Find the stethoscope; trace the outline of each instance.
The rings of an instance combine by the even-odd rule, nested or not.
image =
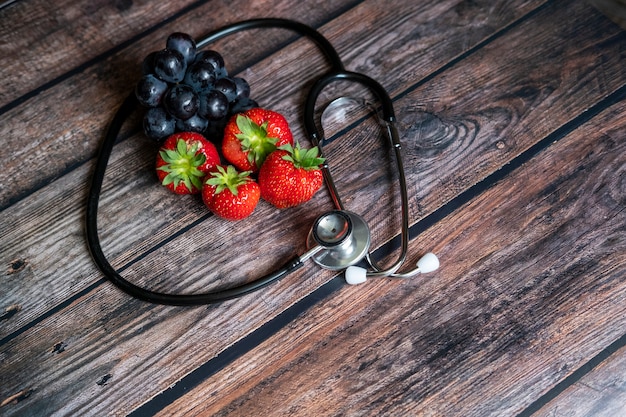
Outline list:
[[[311,27],[295,21],[283,19],[253,19],[226,26],[209,34],[197,42],[198,49],[227,36],[244,30],[264,28],[281,28],[294,31],[312,40],[326,57],[332,68],[315,82],[306,99],[304,110],[304,129],[311,143],[322,151],[323,135],[317,128],[315,116],[316,102],[323,89],[333,82],[342,81],[356,82],[370,90],[380,104],[378,118],[394,151],[399,177],[401,200],[401,237],[400,252],[395,262],[386,268],[380,267],[370,254],[371,236],[367,222],[359,215],[345,209],[333,180],[328,163],[323,164],[322,169],[326,185],[336,208],[316,218],[307,237],[307,250],[304,254],[295,256],[275,271],[248,283],[217,291],[198,294],[173,294],[152,291],[139,286],[122,277],[111,265],[102,251],[98,235],[97,216],[100,195],[105,173],[112,150],[122,125],[137,105],[134,94],[130,95],[119,108],[107,131],[98,156],[88,197],[86,213],[86,230],[88,246],[95,263],[108,279],[127,293],[139,299],[153,303],[169,305],[200,305],[220,302],[242,296],[261,289],[300,268],[309,258],[323,268],[338,271],[345,270],[345,280],[350,284],[360,284],[370,277],[389,277],[406,278],[436,270],[439,266],[439,259],[430,251],[420,259],[414,269],[403,273],[398,272],[407,259],[409,236],[409,211],[408,194],[400,142],[391,98],[380,84],[366,75],[347,71],[335,49],[325,37]],[[368,264],[367,268],[356,265],[362,262]]]

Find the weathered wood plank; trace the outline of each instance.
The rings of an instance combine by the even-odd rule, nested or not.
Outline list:
[[[592,4],[601,11],[618,24],[626,30],[626,1],[622,0],[588,0],[590,4]]]
[[[419,249],[434,241],[444,263],[438,273],[409,281],[373,280],[359,287],[345,287],[304,314],[292,324],[162,410],[159,415],[344,415],[434,415],[499,416],[516,415],[536,398],[622,335],[626,322],[626,255],[624,192],[626,150],[625,133],[626,102],[621,102],[546,150],[493,187],[417,238],[413,245]],[[576,392],[583,390],[596,397],[592,408],[564,399],[568,412],[552,407],[541,411],[540,415],[595,415],[595,411],[623,411],[623,377],[613,371],[623,369],[624,352],[600,371],[598,386],[582,381]],[[614,401],[601,404],[597,395]]]
[[[163,20],[163,16],[174,15],[195,2],[188,0],[181,0],[156,4],[144,1],[65,1],[37,1],[21,1],[0,10],[0,37],[3,41],[0,45],[0,52],[3,58],[3,64],[0,68],[0,78],[4,81],[0,90],[0,108],[30,92],[76,68],[158,24]]]
[[[64,406],[66,410],[130,410],[151,395],[159,392],[232,343],[245,333],[255,328],[273,314],[327,280],[329,276],[306,271],[289,282],[270,289],[251,304],[232,302],[227,305],[236,306],[235,311],[227,309],[196,309],[172,314],[172,309],[158,307],[150,308],[127,298],[106,286],[77,299],[74,303],[7,344],[4,354],[11,359],[38,356],[38,375],[23,373],[16,377],[17,369],[1,374],[15,376],[1,385],[12,394],[22,391],[28,384],[36,386],[36,395],[13,409],[16,413],[30,406],[40,410],[55,410]],[[161,260],[159,251],[145,259],[146,265],[132,265],[135,271],[153,273]],[[594,73],[599,78],[606,73],[612,87],[619,85],[610,69],[614,63],[607,59],[605,67],[596,68]],[[475,143],[484,143],[488,137],[497,137],[501,131],[497,126],[487,124]],[[202,232],[195,230],[182,236],[166,251],[186,247],[184,243],[192,241]],[[65,367],[58,365],[59,356],[46,356],[45,352],[53,352],[58,340],[67,342],[68,347],[61,358]],[[131,392],[120,390],[113,393],[108,389],[106,399],[100,398],[100,387],[120,389],[126,381]],[[199,260],[188,267],[192,273],[202,274],[208,272]],[[85,172],[77,172],[76,177],[69,175],[59,180],[58,184],[65,180],[67,185],[81,183],[76,179]],[[303,288],[295,289],[293,283],[309,276],[311,280]],[[400,105],[401,109],[414,108],[415,97],[406,97],[412,103]],[[567,109],[569,115],[576,113],[575,99]],[[96,384],[109,374],[113,376],[104,386]],[[558,116],[545,131],[559,127]],[[199,256],[193,250],[185,249],[186,256]],[[82,398],[72,398],[80,385]],[[198,253],[209,247],[210,243],[198,246]],[[584,17],[595,23],[601,22],[592,15]],[[259,239],[265,239],[267,231],[259,230]],[[600,98],[611,88],[602,90],[596,97]],[[527,135],[528,142],[519,149],[537,139]],[[476,72],[490,72],[479,65]],[[67,381],[77,382],[76,386],[68,387]],[[175,269],[176,265],[168,264],[166,268]],[[157,374],[149,365],[155,365],[158,370]],[[612,47],[603,43],[599,49]],[[480,179],[487,170],[474,177]],[[206,347],[204,351],[198,351],[197,346]],[[572,56],[573,61],[585,55]],[[422,213],[429,212],[432,208],[426,207]],[[577,7],[573,13],[583,13]],[[488,60],[489,56],[481,56],[481,60]],[[123,352],[133,352],[133,358]],[[162,335],[171,335],[169,341]],[[486,95],[485,101],[494,98]],[[111,333],[118,325],[120,330]],[[538,57],[545,50],[538,50]],[[282,220],[288,223],[294,218]],[[523,77],[521,69],[518,78]],[[436,112],[442,109],[432,108]]]
[[[83,345],[88,346],[79,352],[78,349],[75,353],[80,357],[85,358],[86,363],[94,359],[94,354],[98,357],[102,355],[104,351],[111,348],[111,342],[106,342],[107,328],[95,330],[93,328],[87,333],[87,337],[77,335],[74,329],[65,328],[60,334],[55,331],[50,333],[46,329],[43,334],[40,333],[34,338],[27,336],[26,346],[30,346],[29,351],[46,352],[55,352],[54,346],[64,342],[67,346],[66,352],[69,352],[71,346],[79,346]],[[76,228],[78,217],[65,216],[77,209],[70,210],[66,213],[62,213],[59,217],[55,217],[54,212],[50,209],[46,207],[41,207],[34,203],[33,206],[38,208],[41,213],[46,213],[46,216],[53,216],[46,219],[43,223],[59,223],[62,219],[66,219],[68,224],[72,225],[72,229],[65,229],[65,237],[62,242],[66,245],[72,245],[81,246],[80,240],[82,233]],[[80,278],[86,281],[93,281],[88,278],[92,272],[82,273],[76,273],[70,274],[75,281],[66,282],[64,277],[59,277],[53,269],[48,273],[58,279],[57,286],[47,286],[48,292],[42,292],[42,294],[57,293],[62,294],[64,299],[68,295],[62,292],[67,288],[75,290],[74,284],[77,286],[84,285]],[[58,263],[54,262],[50,262],[50,257],[57,253],[66,253],[52,250],[52,251],[39,254],[44,261],[43,263],[54,264],[58,270],[63,270],[63,267],[72,259],[76,261],[79,265],[89,261],[84,260],[86,256],[83,251],[78,257],[65,257]],[[44,386],[46,390],[52,390],[57,389],[60,394],[58,397],[60,402],[64,402],[69,396],[61,393],[68,393],[68,389],[75,389],[66,386],[60,389],[58,387],[54,388],[52,384],[56,379],[51,380],[39,380],[40,382],[35,384],[38,388],[39,392],[43,391]],[[90,314],[86,314],[83,309],[74,310],[70,308],[73,312],[70,319],[66,315],[61,318],[54,317],[54,321],[60,320],[60,323],[77,323],[82,319],[87,319],[91,321],[95,317]],[[104,298],[104,300],[98,300],[101,307],[92,311],[99,311],[109,317],[115,316],[109,310],[111,305],[115,305],[115,301],[120,296],[116,291],[112,291],[107,296],[113,298]],[[235,339],[232,334],[228,337],[223,337],[221,343],[213,348],[215,349],[207,353],[207,357],[221,350]],[[82,168],[75,173],[76,176],[67,176],[71,178],[63,178],[60,182],[55,185],[60,186],[62,182],[67,181],[67,184],[74,184],[78,182],[76,177],[83,178],[86,173]],[[326,275],[315,272],[315,277],[309,281],[312,289],[327,278],[327,273]],[[39,406],[48,409],[54,409],[58,404],[47,401],[36,402]],[[291,295],[287,294],[288,291],[282,293],[282,297],[293,297],[295,291],[296,298],[305,294],[307,290],[296,290],[291,292]],[[193,364],[188,368],[181,368],[179,374],[169,378],[170,381],[175,381],[191,369],[193,369]],[[273,310],[270,302],[272,295],[281,293],[281,288],[273,292],[269,292],[266,299],[262,303],[269,303],[267,307]],[[162,346],[157,342],[148,344],[149,353],[145,353],[145,357],[154,356],[153,349],[157,346]],[[91,353],[91,345],[96,339],[104,345],[94,353]],[[55,367],[59,364],[54,362],[54,355],[48,363],[52,368],[48,369],[57,369],[57,371],[51,372],[47,375],[50,376],[56,374],[58,377],[58,369]],[[21,212],[22,206],[27,207],[33,201],[25,201],[20,203],[16,209],[16,213]],[[92,374],[84,374],[78,379],[87,385],[91,379],[87,379]],[[124,402],[123,396],[111,399],[109,405],[115,403],[119,405],[120,402]],[[23,308],[20,315],[15,318],[26,317],[23,315],[32,313],[32,309]],[[144,325],[143,318],[139,318],[135,316],[138,320],[132,322],[139,326]],[[6,351],[8,356],[11,356],[15,349],[11,345]],[[53,325],[48,321],[46,321],[46,327],[51,324],[51,328],[60,329],[64,326]],[[124,311],[135,310],[137,307],[122,307],[120,311]],[[70,187],[61,186],[60,189],[72,189],[71,193],[75,194],[75,189]],[[34,300],[44,300],[44,303],[49,301],[49,297],[41,297]],[[58,196],[56,203],[66,200],[64,196]],[[253,316],[248,315],[247,319],[255,326]],[[163,390],[167,383],[156,388],[156,392]],[[127,326],[129,322],[128,316],[122,320]],[[220,320],[223,320],[224,313],[218,312]],[[207,323],[212,323],[216,320],[214,315],[212,319],[207,321]],[[23,214],[22,216],[16,216],[15,220],[19,222],[19,218],[24,218]],[[172,313],[168,311],[161,317],[166,317]],[[178,320],[177,326],[186,327]],[[197,316],[190,321],[194,324],[197,320]],[[114,328],[113,321],[106,324]],[[42,198],[46,201],[45,193],[41,193]],[[75,200],[70,198],[71,204],[76,204]],[[42,267],[38,274],[45,273]],[[72,358],[68,363],[77,363]],[[142,341],[149,340],[149,336],[146,340],[142,334]],[[245,309],[241,314],[250,313]],[[55,203],[47,207],[56,207]],[[81,299],[77,299],[75,303],[80,303]],[[72,407],[76,407],[76,403],[68,406]],[[13,385],[6,384],[2,386],[8,387]],[[157,317],[153,316],[153,320],[159,320]],[[29,265],[36,265],[38,262],[34,262]],[[97,375],[98,381],[100,381],[101,376]],[[60,222],[59,227],[62,227],[64,224]],[[54,238],[46,238],[50,240],[57,240]],[[32,248],[34,254],[36,252],[35,248]],[[73,238],[68,240],[68,235]],[[19,274],[14,277],[19,279]],[[262,316],[262,311],[257,315]],[[10,294],[16,294],[12,290]],[[232,329],[228,328],[228,334]],[[124,156],[122,152],[120,159]],[[21,351],[18,347],[16,351]],[[119,375],[116,370],[115,375]],[[114,170],[115,165],[111,166]],[[281,297],[275,297],[276,300]],[[78,332],[84,335],[86,333]],[[106,369],[112,369],[105,366]],[[45,395],[39,398],[47,397]],[[134,313],[141,315],[139,312]],[[70,194],[70,190],[66,193]],[[40,274],[37,278],[41,278]],[[38,345],[36,341],[40,341]],[[31,382],[35,381],[31,378]],[[62,289],[58,290],[59,286]],[[301,245],[302,242],[297,243]],[[21,383],[18,381],[12,381],[16,382]],[[277,301],[271,301],[274,303]],[[137,354],[141,356],[143,354]]]
[[[616,352],[556,398],[544,406],[535,414],[539,417],[559,417],[563,416],[574,417],[590,416],[599,417],[605,417],[618,416],[626,414],[626,382],[625,378],[626,372],[626,348],[622,348]]]

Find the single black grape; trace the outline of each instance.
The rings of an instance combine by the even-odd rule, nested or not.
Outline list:
[[[148,137],[157,141],[158,142],[175,132],[176,120],[161,107],[155,107],[149,109],[144,116],[143,125],[144,132]]]
[[[232,79],[235,83],[236,87],[236,98],[239,99],[244,98],[248,98],[250,95],[250,87],[248,82],[244,79],[240,77],[236,77]]]
[[[152,52],[146,56],[142,62],[142,73],[145,75],[150,74],[154,74],[154,63],[157,52],[158,51],[154,51]]]
[[[176,84],[169,89],[164,96],[163,101],[166,110],[173,116],[179,119],[186,120],[193,116],[197,111],[199,107],[199,101],[198,97],[194,91],[193,88],[185,84]]]
[[[225,77],[217,80],[214,84],[215,89],[222,92],[227,98],[229,103],[233,101],[237,98],[237,87],[235,81],[231,78]]]
[[[196,44],[192,37],[189,34],[178,32],[170,34],[166,41],[166,48],[171,50],[175,50],[181,53],[187,65],[194,61],[196,53]]]
[[[135,90],[135,94],[139,102],[146,107],[156,107],[161,103],[163,95],[164,95],[168,88],[168,84],[151,74],[143,76],[137,84]]]
[[[209,89],[213,88],[213,84],[216,80],[215,68],[210,63],[198,61],[190,65],[184,78],[184,82],[198,92],[208,92]]]
[[[183,80],[185,75],[187,65],[182,54],[176,50],[164,49],[156,53],[154,57],[154,73],[160,79],[169,83],[177,83]]]
[[[225,118],[228,114],[229,106],[229,102],[226,96],[221,92],[217,90],[211,90],[210,92],[200,97],[199,115],[210,120],[217,120]]]
[[[234,114],[241,113],[253,108],[259,107],[258,103],[254,100],[248,97],[243,97],[245,98],[238,99],[231,103],[230,114]]]
[[[216,77],[219,78],[224,77],[228,75],[225,67],[225,63],[223,58],[221,54],[216,51],[212,50],[205,50],[197,53],[195,60],[197,62],[205,62],[211,64],[214,68],[216,73]]]
[[[178,119],[176,122],[176,130],[184,132],[191,131],[201,133],[207,129],[209,121],[197,114],[186,120],[182,120]]]

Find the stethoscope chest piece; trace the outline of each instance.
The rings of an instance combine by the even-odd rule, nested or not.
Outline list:
[[[370,246],[370,233],[369,228],[365,220],[355,213],[343,210],[334,210],[323,214],[316,219],[308,235],[307,246],[309,250],[318,246],[323,248],[311,257],[317,264],[326,269],[333,270],[341,270],[357,263],[366,256]]]

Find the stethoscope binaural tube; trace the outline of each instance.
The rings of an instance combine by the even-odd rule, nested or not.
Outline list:
[[[316,81],[306,99],[304,113],[304,124],[305,130],[311,142],[320,148],[320,155],[324,154],[322,144],[324,140],[323,134],[319,131],[315,122],[315,112],[317,99],[325,87],[334,82],[341,81],[350,81],[359,83],[369,89],[379,101],[381,107],[378,116],[385,129],[385,134],[394,150],[394,154],[399,178],[399,186],[401,197],[401,247],[397,260],[390,266],[384,269],[376,263],[368,252],[365,257],[372,270],[365,273],[369,277],[379,276],[377,277],[394,276],[401,266],[405,263],[408,251],[409,233],[409,207],[406,177],[403,162],[401,144],[395,122],[395,115],[391,98],[383,87],[376,81],[366,75],[343,70],[335,72],[330,72]],[[322,168],[325,180],[332,199],[337,209],[345,210],[331,175],[329,164],[324,164]],[[412,276],[420,272],[418,268],[401,276],[405,277]]]

